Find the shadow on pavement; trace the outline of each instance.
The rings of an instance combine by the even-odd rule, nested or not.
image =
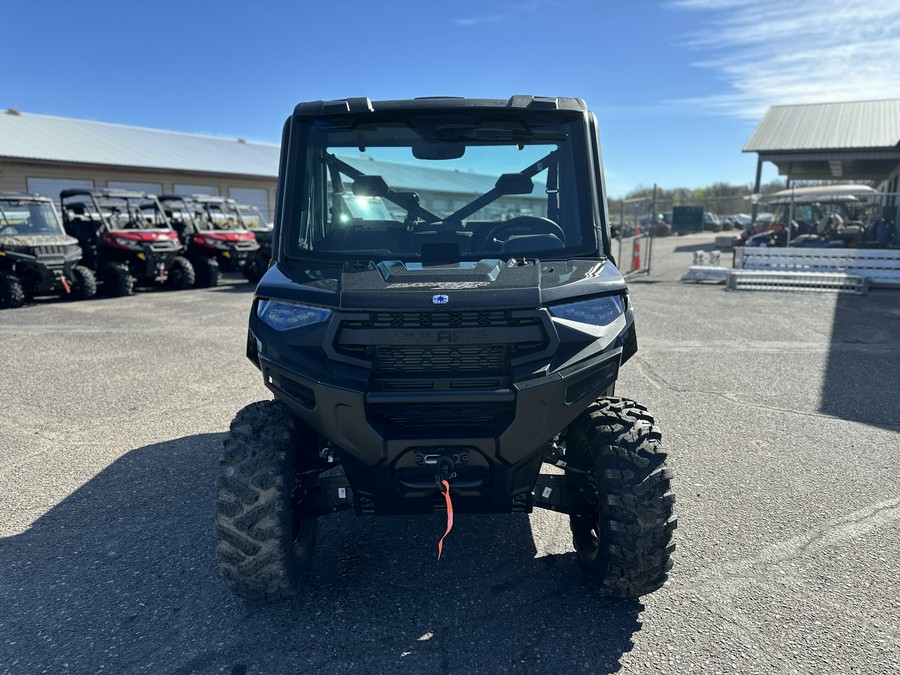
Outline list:
[[[444,515],[390,518],[357,517],[345,512],[321,520],[311,576],[303,597],[277,605],[252,605],[234,598],[218,577],[213,532],[214,483],[222,434],[205,434],[177,439],[132,450],[41,517],[25,533],[0,539],[0,635],[0,672],[172,672],[176,673],[335,672],[616,672],[622,655],[631,650],[643,606],[637,601],[609,601],[590,594],[572,553],[537,557],[528,516],[458,516],[441,561],[436,561],[436,544],[445,526]],[[549,513],[565,529],[565,518]]]
[[[821,397],[821,412],[841,418],[889,429],[900,430],[900,332],[900,291],[893,289],[874,289],[864,296],[840,294],[836,303],[828,359]]]

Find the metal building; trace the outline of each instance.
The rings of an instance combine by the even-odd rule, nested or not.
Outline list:
[[[279,150],[279,145],[246,142],[242,139],[229,139],[73,119],[23,113],[11,109],[0,113],[0,190],[20,191],[43,194],[56,199],[62,189],[73,187],[104,187],[132,189],[158,194],[166,192],[212,194],[232,197],[241,202],[257,205],[272,217]]]
[[[43,194],[57,200],[62,189],[84,187],[133,189],[155,194],[172,193],[199,193],[232,197],[243,203],[256,204],[272,221],[280,149],[278,145],[81,120],[23,113],[10,109],[0,112],[0,190]],[[418,188],[424,206],[438,210],[462,205],[493,188],[496,177],[437,168],[429,170],[413,169],[401,163],[376,160],[363,156],[343,156],[345,160],[366,173],[377,173],[396,189]],[[537,184],[534,195],[515,195],[499,200],[496,207],[511,215],[522,210],[539,216],[546,215],[545,186]]]

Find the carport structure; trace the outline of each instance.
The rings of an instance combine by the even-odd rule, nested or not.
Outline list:
[[[780,175],[787,177],[788,184],[800,180],[848,182],[867,181],[874,183],[882,194],[881,207],[890,207],[895,223],[896,242],[900,243],[900,212],[897,208],[898,183],[900,179],[900,99],[771,106],[744,147],[742,152],[756,152],[758,156],[754,193],[760,193],[763,162],[774,163]]]
[[[744,147],[742,152],[757,152],[758,160],[754,192],[759,192],[762,164],[767,161],[776,165],[778,172],[790,180],[821,180],[845,182],[864,180],[881,184],[891,181],[886,192],[896,192],[898,175],[900,171],[900,99],[887,100],[774,106],[769,109]]]

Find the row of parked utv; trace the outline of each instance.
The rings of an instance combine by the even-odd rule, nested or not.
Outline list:
[[[238,204],[234,199],[205,195],[154,195],[142,192],[110,189],[68,189],[60,192],[61,220],[53,201],[45,196],[0,192],[0,308],[18,307],[38,295],[61,294],[72,300],[91,298],[99,292],[112,296],[132,295],[136,287],[159,286],[175,290],[217,286],[222,272],[240,272],[251,283],[259,282],[271,256],[272,231],[256,207]]]

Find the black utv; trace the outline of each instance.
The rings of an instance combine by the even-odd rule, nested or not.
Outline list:
[[[67,298],[76,300],[92,298],[96,293],[96,280],[92,271],[81,264],[82,251],[75,239],[65,234],[52,200],[43,196],[0,191],[0,308],[18,307],[36,296],[46,294],[62,294]]]
[[[216,532],[221,573],[233,592],[249,599],[276,599],[298,592],[311,565],[318,517],[343,509],[378,515],[430,513],[436,510],[454,514],[530,512],[535,506],[568,514],[576,557],[597,589],[608,596],[637,597],[663,585],[672,563],[675,500],[660,431],[645,406],[613,394],[619,368],[635,354],[638,344],[627,286],[612,257],[597,122],[580,99],[515,96],[507,100],[449,98],[381,101],[358,98],[300,103],[286,121],[282,144],[272,264],[258,285],[250,313],[246,353],[276,398],[251,404],[238,412],[225,439],[218,480]],[[383,199],[389,213],[360,218],[344,212],[348,196]]]
[[[193,287],[195,279],[193,267],[182,254],[183,248],[156,197],[148,193],[114,189],[67,189],[60,193],[65,231],[77,239],[83,250],[85,263],[99,275],[102,292],[115,296],[131,295],[136,285],[159,285],[178,290]]]
[[[164,194],[158,199],[177,232],[196,273],[196,286],[201,287],[217,287],[222,272],[234,272],[242,270],[253,260],[259,246],[253,233],[246,228],[235,200],[223,197],[199,194],[191,195]]]

